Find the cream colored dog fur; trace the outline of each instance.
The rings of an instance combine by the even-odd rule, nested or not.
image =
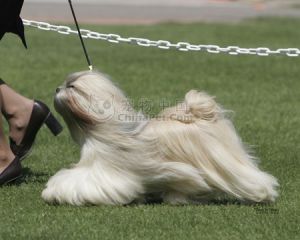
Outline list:
[[[258,168],[254,157],[250,155],[221,106],[216,103],[214,98],[205,93],[194,90],[189,91],[182,102],[176,106],[164,109],[157,117],[149,119],[139,112],[134,111],[124,93],[104,75],[97,72],[88,71],[71,74],[55,96],[55,106],[58,112],[64,117],[73,138],[81,147],[81,156],[79,162],[69,169],[62,169],[49,180],[42,194],[44,200],[51,203],[64,203],[76,205],[95,204],[121,205],[136,202],[143,202],[148,193],[160,198],[165,202],[173,204],[185,204],[205,201],[222,197],[233,198],[249,202],[273,202],[277,196],[276,188],[278,184],[274,177]]]

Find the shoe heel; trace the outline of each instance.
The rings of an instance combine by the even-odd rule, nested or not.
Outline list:
[[[54,136],[57,136],[63,129],[63,128],[56,118],[55,118],[51,112],[50,112],[48,116],[45,121],[45,123]]]

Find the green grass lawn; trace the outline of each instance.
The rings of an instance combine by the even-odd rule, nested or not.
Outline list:
[[[78,161],[79,157],[79,148],[71,141],[67,128],[58,138],[53,138],[47,129],[43,128],[40,132],[33,152],[24,162],[24,178],[16,185],[0,187],[0,239],[182,239],[299,239],[300,233],[299,211],[300,133],[300,58],[290,58],[282,56],[265,57],[217,55],[200,52],[188,52],[168,51],[123,44],[119,45],[93,40],[86,40],[87,46],[95,66],[112,77],[127,93],[139,107],[139,99],[143,98],[153,102],[152,108],[148,110],[149,115],[160,111],[159,100],[164,98],[175,103],[177,99],[182,99],[187,91],[193,88],[206,91],[216,96],[218,101],[226,108],[234,111],[233,120],[244,141],[251,145],[261,161],[260,167],[278,178],[280,183],[280,196],[274,205],[242,205],[237,203],[225,202],[194,206],[147,205],[120,207],[94,206],[84,207],[62,206],[49,206],[41,198],[41,192],[50,176],[60,169]],[[53,108],[53,94],[56,87],[62,83],[66,75],[72,72],[87,69],[85,60],[77,36],[66,36],[55,33],[26,28],[29,50],[24,50],[16,37],[7,35],[0,43],[0,75],[14,88],[28,97],[43,100]],[[176,41],[186,41],[199,44],[236,45],[243,47],[255,47],[266,46],[271,48],[292,47],[300,47],[300,20],[278,19],[259,19],[234,25],[218,24],[192,24],[188,25],[166,24],[151,26],[83,26],[103,33],[118,33],[123,35]]]

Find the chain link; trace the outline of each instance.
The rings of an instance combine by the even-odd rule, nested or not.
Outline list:
[[[236,46],[221,47],[217,45],[199,45],[191,44],[187,42],[179,42],[174,44],[170,42],[165,40],[161,40],[155,41],[143,38],[138,38],[134,37],[124,38],[119,35],[115,34],[106,34],[95,32],[85,29],[80,29],[83,38],[89,38],[91,39],[107,41],[111,43],[125,43],[132,44],[144,47],[155,47],[166,50],[172,49],[176,49],[183,52],[192,51],[204,51],[216,54],[221,53],[225,53],[231,55],[256,55],[260,56],[281,55],[285,55],[289,57],[300,57],[300,48],[281,48],[276,50],[272,50],[266,47],[250,48],[243,48]],[[74,30],[67,26],[53,25],[45,22],[41,22],[23,19],[24,26],[29,26],[43,30],[48,31],[55,31],[61,34],[69,35],[70,34],[79,34]]]

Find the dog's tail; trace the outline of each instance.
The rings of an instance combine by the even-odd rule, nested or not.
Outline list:
[[[174,107],[165,109],[160,116],[169,117],[174,120],[176,120],[186,124],[193,123],[200,120],[204,120],[209,122],[213,122],[222,117],[223,113],[222,108],[215,102],[214,97],[210,96],[204,92],[200,92],[196,90],[191,90],[185,94],[185,98],[183,102]]]
[[[222,110],[219,106],[214,99],[214,97],[210,96],[204,92],[200,92],[196,90],[191,90],[187,93],[186,93],[184,102],[186,106],[186,112],[192,114],[194,117],[208,121],[214,121],[222,114]]]
[[[213,122],[223,117],[224,110],[217,104],[213,97],[204,92],[200,92],[196,90],[191,90],[186,93],[184,101],[173,107],[167,108],[162,111],[159,115],[159,118],[176,120],[186,124],[193,123],[202,120],[209,122]]]

